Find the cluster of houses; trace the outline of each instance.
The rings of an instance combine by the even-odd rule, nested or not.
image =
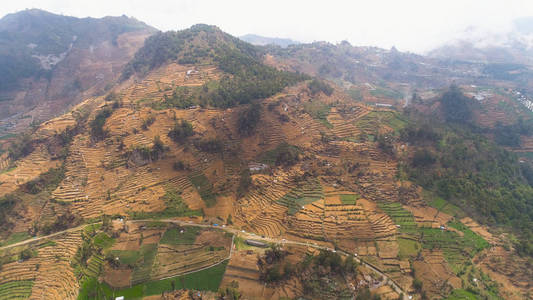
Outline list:
[[[532,101],[525,95],[518,91],[513,91],[512,93],[517,97],[516,99],[528,109],[533,112],[533,101]]]

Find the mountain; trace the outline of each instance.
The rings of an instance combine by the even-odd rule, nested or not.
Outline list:
[[[429,52],[428,56],[443,59],[449,59],[488,63],[513,64],[518,64],[533,65],[533,31],[532,29],[533,17],[524,17],[513,21],[511,29],[503,32],[494,32],[475,27],[471,27],[459,34],[457,38]]]
[[[145,38],[156,30],[139,21],[125,16],[119,17],[107,17],[99,19],[87,18],[82,19],[54,14],[42,10],[32,9],[7,15],[0,20],[0,116],[3,130],[13,130],[13,126],[23,128],[29,124],[23,120],[43,121],[66,111],[85,97],[101,93],[113,84],[114,78],[142,44]]]
[[[242,40],[252,44],[255,45],[263,46],[268,45],[276,45],[284,48],[290,45],[300,44],[300,42],[290,39],[278,38],[266,37],[258,35],[252,34],[248,34],[238,37]]]
[[[129,32],[143,41],[108,78],[101,80],[110,84],[102,93],[87,95],[71,109],[14,137],[10,135],[0,156],[0,298],[17,297],[53,299],[106,299],[122,296],[134,298],[193,299],[200,293],[204,298],[305,299],[425,299],[519,299],[527,297],[531,286],[531,257],[533,253],[533,168],[531,162],[533,139],[530,93],[522,78],[494,76],[488,64],[450,61],[386,49],[320,42],[287,46],[255,46],[223,32],[216,26],[198,24],[184,30],[148,33]]]

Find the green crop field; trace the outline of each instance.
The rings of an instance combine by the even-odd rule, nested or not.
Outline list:
[[[118,257],[119,259],[120,264],[129,265],[135,265],[135,264],[140,257],[141,256],[141,252],[140,251],[128,250],[111,250],[110,252],[114,257]]]
[[[27,299],[31,294],[32,288],[35,281],[27,280],[23,280],[19,281],[13,281],[1,284],[0,285],[0,299]]]
[[[170,228],[166,230],[162,237],[160,241],[161,244],[177,245],[182,244],[193,244],[201,228],[195,227],[186,226],[181,228]],[[184,232],[180,234],[180,230],[184,230]]]
[[[399,238],[397,239],[399,246],[399,255],[402,257],[416,256],[417,255],[420,248],[420,247],[419,243],[413,240],[403,238]]]
[[[401,204],[396,202],[392,203],[382,202],[378,204],[379,208],[383,210],[386,214],[390,216],[394,222],[396,224],[400,226],[399,231],[405,233],[417,235],[417,226],[415,220],[413,216],[410,212],[403,208]]]
[[[108,248],[112,246],[114,242],[114,239],[108,236],[106,233],[102,232],[100,233],[98,233],[93,239],[93,243],[97,246],[103,249],[104,249]]]
[[[343,204],[350,205],[355,205],[357,200],[358,198],[359,200],[359,196],[355,194],[341,194],[340,197],[340,199]]]
[[[305,205],[313,202],[323,198],[324,196],[321,184],[315,180],[316,181],[308,181],[290,191],[278,200],[278,203],[288,207],[288,213],[292,215],[299,211],[301,207]]]
[[[479,299],[478,295],[476,295],[470,292],[463,289],[455,289],[457,290],[453,290],[451,294],[445,299],[448,300],[475,300]]]
[[[127,299],[141,299],[147,296],[160,295],[165,292],[182,289],[191,289],[195,290],[216,292],[220,285],[228,262],[225,261],[220,264],[204,270],[189,274],[157,281],[151,281],[135,285],[129,288],[123,289],[118,289],[114,290],[107,284],[98,282],[96,278],[90,278],[83,283],[77,300],[100,299],[113,299],[122,295]]]

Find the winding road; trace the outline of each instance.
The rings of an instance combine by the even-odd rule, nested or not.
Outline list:
[[[359,264],[364,266],[386,279],[385,282],[396,292],[401,295],[404,294],[403,299],[407,300],[411,299],[407,292],[400,287],[397,283],[386,274],[374,266],[362,260],[350,253],[340,250],[336,250],[323,246],[312,243],[308,243],[283,239],[271,238],[259,236],[253,233],[250,233],[230,227],[217,226],[209,224],[201,224],[190,221],[184,221],[178,220],[166,219],[164,220],[156,220],[160,222],[176,224],[182,226],[189,226],[219,229],[233,234],[231,250],[227,259],[223,260],[217,264],[229,259],[231,259],[233,252],[233,242],[235,236],[242,236],[246,238],[284,245],[297,245],[315,248],[316,249],[336,252],[344,256],[354,256],[354,258]],[[45,236],[37,237],[9,245],[0,247],[0,250],[3,250],[28,244],[58,236],[66,233],[78,231],[84,228],[99,223],[91,223],[82,225]],[[144,220],[129,220],[128,222],[134,223],[155,221],[152,219],[148,219]],[[189,273],[200,271],[198,270]]]

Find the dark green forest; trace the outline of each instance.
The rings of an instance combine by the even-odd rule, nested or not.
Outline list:
[[[515,154],[507,151],[484,135],[484,130],[469,124],[471,112],[459,104],[466,100],[458,88],[453,87],[440,98],[446,117],[447,123],[439,123],[412,112],[410,124],[401,131],[400,138],[402,142],[406,142],[416,149],[413,156],[405,160],[401,167],[401,172],[428,190],[458,206],[484,224],[507,226],[513,229],[519,239],[515,246],[519,253],[533,255],[533,169],[526,163],[521,163]]]

